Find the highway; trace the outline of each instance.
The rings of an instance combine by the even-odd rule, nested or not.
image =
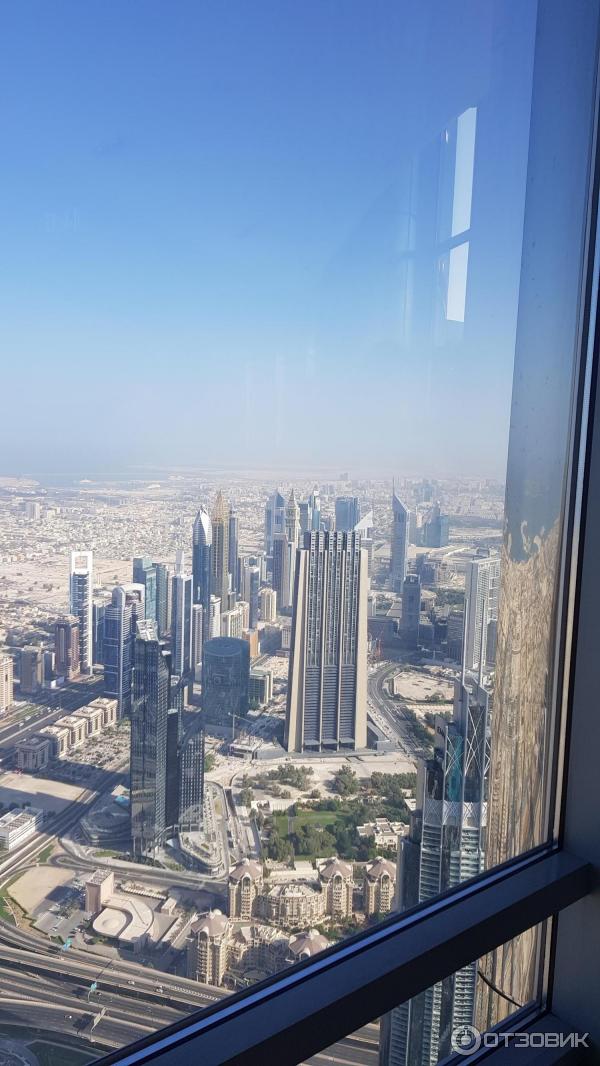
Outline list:
[[[368,675],[368,699],[371,709],[381,719],[396,741],[401,752],[408,759],[414,761],[421,757],[422,746],[413,733],[410,720],[406,715],[401,703],[392,700],[388,697],[385,683],[398,669],[398,662],[384,664]]]

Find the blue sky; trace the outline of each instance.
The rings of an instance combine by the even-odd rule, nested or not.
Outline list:
[[[398,0],[283,0],[47,3],[18,0],[0,10],[0,343],[3,359],[0,473],[113,470],[131,464],[329,467],[376,473],[502,476],[505,465],[527,152],[534,8],[533,2],[402,3]],[[439,164],[458,117],[469,108],[477,114],[464,322],[446,322],[439,276],[444,206],[457,175]]]

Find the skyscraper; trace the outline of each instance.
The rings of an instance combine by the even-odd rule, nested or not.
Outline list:
[[[311,515],[311,526],[312,530],[318,532],[321,527],[321,502],[319,492],[316,485],[309,499],[309,503]]]
[[[165,789],[165,827],[175,827],[179,822],[180,781],[180,768],[181,712],[178,707],[169,707],[167,715],[166,764]]]
[[[436,897],[440,893],[479,873],[483,869],[486,824],[489,762],[489,695],[479,680],[463,672],[462,680],[456,681],[452,722],[438,715],[435,720],[434,756],[419,766],[417,785],[417,808],[411,815],[410,832],[400,843],[397,880],[399,909],[404,910]],[[451,1034],[455,1027],[474,1024],[477,965],[475,961],[394,1010],[381,1021],[380,1066],[432,1066],[451,1053]]]
[[[341,532],[353,530],[360,520],[360,503],[358,497],[354,496],[342,496],[335,499],[335,524],[336,530]]]
[[[249,687],[250,655],[248,641],[231,637],[219,637],[206,642],[204,647],[202,671],[202,707],[206,720],[226,729],[234,729],[236,719],[245,718],[249,708]]]
[[[155,562],[154,566],[156,573],[156,617],[159,637],[164,636],[168,631],[170,627],[169,608],[169,568],[164,564]]]
[[[209,618],[207,630],[207,639],[213,639],[221,635],[221,602],[219,597],[211,595],[209,605]]]
[[[44,656],[43,649],[39,646],[27,646],[21,649],[20,658],[20,690],[21,694],[32,694],[37,693],[43,684],[44,678]]]
[[[200,672],[202,657],[202,652],[204,641],[204,612],[201,604],[194,604],[192,610],[192,657],[193,679],[200,681],[201,677]]]
[[[70,559],[70,613],[79,619],[79,666],[82,673],[91,674],[93,665],[92,593],[93,589],[93,553],[89,551],[72,551]]]
[[[183,679],[189,679],[193,676],[192,619],[192,576],[185,575],[185,559],[183,551],[179,550],[177,554],[175,573],[172,578],[171,611],[171,633],[172,667],[173,673]]]
[[[418,643],[421,601],[421,581],[418,574],[407,574],[404,580],[402,588],[402,614],[400,624],[400,631],[405,644],[411,647],[416,647]]]
[[[231,591],[235,594],[239,594],[239,559],[238,542],[239,526],[237,514],[235,512],[233,506],[230,505],[228,525],[228,569],[231,580]]]
[[[295,497],[294,489],[292,487],[285,509],[285,530],[288,541],[294,552],[298,546],[300,531],[300,512],[298,504]]]
[[[300,522],[300,530],[302,534],[311,530],[312,526],[312,512],[310,500],[309,498],[308,500],[299,502]]]
[[[105,608],[103,655],[104,675],[104,695],[118,699],[118,709],[117,713],[119,718],[130,715],[133,686],[134,649],[137,622],[144,618],[144,586],[140,584],[132,584],[125,586],[119,586],[113,589],[111,604]]]
[[[79,645],[79,618],[70,615],[56,621],[54,628],[55,656],[55,671],[57,676],[69,679],[79,673],[80,660]]]
[[[204,731],[195,729],[183,738],[180,747],[179,774],[179,823],[180,831],[189,832],[201,829],[203,818],[204,782],[204,762],[205,752]]]
[[[221,599],[221,611],[228,610],[230,588],[229,567],[229,516],[227,506],[221,491],[218,491],[212,515],[212,593]]]
[[[449,534],[449,520],[447,515],[441,513],[440,504],[438,500],[431,510],[424,524],[423,531],[423,542],[426,547],[437,548],[443,547],[448,544]]]
[[[165,643],[158,639],[156,621],[144,620],[136,624],[134,684],[131,727],[130,794],[131,829],[134,856],[141,857],[154,850],[165,827],[167,748],[167,715],[170,699],[170,673],[168,656]]]
[[[210,603],[212,590],[212,526],[209,513],[201,506],[197,513],[193,530],[193,554],[192,563],[193,585],[193,601],[203,606],[203,640],[209,639],[210,611]]]
[[[287,538],[284,532],[276,534],[273,541],[272,562],[272,583],[277,596],[277,600],[280,610],[291,607],[290,582],[290,559]]]
[[[133,559],[132,575],[134,583],[143,585],[145,590],[144,597],[144,617],[158,622],[157,613],[157,575],[156,568],[149,557],[137,557]]]
[[[321,533],[305,534],[303,549],[298,549],[297,556],[285,737],[285,745],[288,751],[353,749],[366,747],[367,660],[367,555],[360,545],[360,536],[353,533]]]
[[[13,674],[13,661],[11,655],[0,650],[0,713],[6,712],[11,706],[13,702],[13,687],[14,683]]]
[[[495,661],[496,632],[498,617],[500,574],[500,556],[484,549],[468,564],[465,582],[465,598],[468,605],[467,618],[467,629],[465,645],[465,669],[470,670],[479,670],[481,664],[484,670]]]
[[[268,499],[265,508],[265,551],[267,555],[271,555],[273,548],[273,541],[276,534],[284,532],[285,528],[285,499],[277,489]]]
[[[401,592],[407,568],[407,550],[409,526],[409,511],[399,498],[394,490],[392,494],[392,518],[390,572],[392,588],[395,592]]]
[[[260,617],[263,622],[271,623],[276,621],[277,607],[277,596],[275,590],[265,587],[259,590],[259,605]]]

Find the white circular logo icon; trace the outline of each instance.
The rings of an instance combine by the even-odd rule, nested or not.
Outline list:
[[[480,1048],[482,1040],[481,1034],[477,1028],[471,1025],[462,1025],[453,1030],[451,1036],[451,1044],[452,1050],[456,1053],[467,1056],[473,1054]]]

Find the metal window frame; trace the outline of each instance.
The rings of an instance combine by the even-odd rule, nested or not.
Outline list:
[[[431,985],[492,948],[576,902],[593,889],[592,867],[557,846],[545,846],[478,878],[426,905],[388,919],[375,929],[351,939],[280,975],[243,992],[121,1052],[104,1057],[100,1062],[132,1066],[156,1061],[161,1066],[181,1066],[197,1060],[219,1066],[263,1066],[271,1062],[281,1066],[293,1066]]]

